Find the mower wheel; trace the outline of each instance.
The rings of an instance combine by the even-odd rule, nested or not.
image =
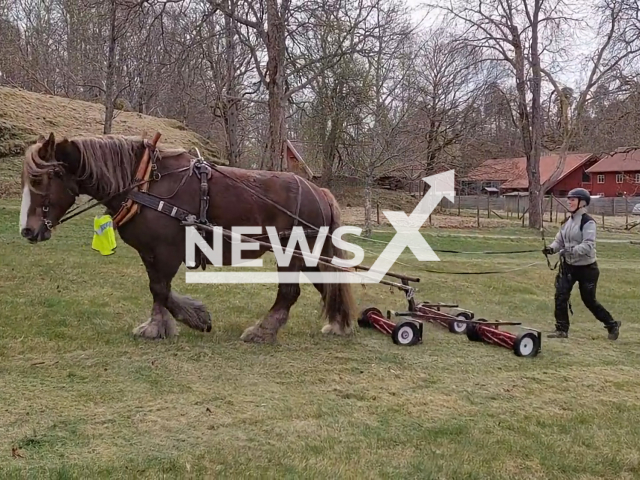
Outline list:
[[[522,357],[535,357],[539,353],[540,345],[539,338],[535,333],[531,332],[520,332],[516,337],[513,348],[515,355]]]
[[[469,323],[467,326],[466,332],[467,338],[471,341],[479,342],[483,342],[484,340],[478,331],[478,327],[477,325],[473,323]],[[478,321],[482,321],[485,319],[478,319]]]
[[[361,311],[358,317],[357,324],[358,322],[359,327],[364,328],[372,328],[372,325],[368,317],[369,313],[374,313],[384,318],[384,316],[378,308],[374,307],[367,307]]]
[[[466,333],[467,329],[470,324],[466,322],[458,322],[452,319],[451,319],[448,326],[450,332],[452,333],[461,334]],[[463,312],[456,315],[456,318],[459,318],[463,320],[471,320],[471,315],[465,312]]]
[[[421,334],[419,326],[413,321],[406,321],[397,323],[392,332],[392,340],[396,345],[409,346],[415,345],[421,341]]]

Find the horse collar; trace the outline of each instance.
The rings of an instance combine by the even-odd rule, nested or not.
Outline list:
[[[159,157],[158,153],[155,147],[160,136],[158,132],[151,142],[144,140],[145,149],[134,179],[134,186],[132,192],[138,191],[146,193],[152,180],[158,181],[161,177],[157,169],[157,161]],[[114,225],[116,229],[123,225],[136,215],[139,211],[139,204],[133,200],[129,195],[113,218]],[[153,171],[153,179],[150,178]]]

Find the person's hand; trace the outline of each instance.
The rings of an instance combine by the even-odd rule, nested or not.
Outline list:
[[[550,255],[554,253],[553,249],[549,247],[545,247],[542,249],[542,253],[546,255]]]
[[[562,249],[561,249],[559,253],[560,256],[565,257],[570,254],[571,254],[571,247],[566,247]]]

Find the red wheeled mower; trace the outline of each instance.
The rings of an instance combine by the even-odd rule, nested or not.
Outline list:
[[[541,349],[541,332],[525,327],[521,327],[531,331],[516,334],[499,330],[499,325],[522,325],[518,322],[490,322],[482,318],[474,320],[474,313],[460,308],[455,304],[433,303],[427,302],[416,304],[413,297],[414,291],[408,284],[408,278],[402,278],[402,282],[408,302],[408,312],[396,312],[388,309],[386,318],[377,307],[369,307],[362,310],[358,318],[358,325],[362,328],[375,328],[383,333],[390,335],[395,344],[405,346],[411,346],[422,343],[424,322],[429,322],[448,329],[452,333],[461,334],[466,333],[467,338],[472,341],[488,343],[504,347],[513,350],[515,355],[523,357],[536,357]],[[395,323],[391,321],[391,317],[402,317],[407,318]],[[452,309],[447,312],[442,311],[443,308]]]
[[[524,327],[529,332],[521,332],[517,334],[510,332],[498,330],[500,325],[521,325],[521,323],[515,322],[490,322],[484,319],[479,318],[468,325],[466,333],[469,341],[483,342],[501,346],[513,350],[515,355],[523,357],[534,357],[538,355],[541,350],[541,332],[530,328]]]
[[[362,328],[375,328],[385,334],[391,335],[394,343],[398,345],[408,346],[412,346],[422,342],[423,332],[423,323],[412,318],[396,323],[393,322],[386,318],[378,308],[374,307],[369,307],[362,310],[358,318],[358,325]]]

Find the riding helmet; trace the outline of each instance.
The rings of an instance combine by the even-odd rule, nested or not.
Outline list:
[[[577,198],[585,201],[586,205],[590,205],[590,194],[586,189],[582,188],[574,188],[576,189],[572,189],[567,195],[567,198]]]

